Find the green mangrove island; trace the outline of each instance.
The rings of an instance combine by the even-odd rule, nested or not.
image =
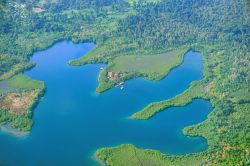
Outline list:
[[[195,125],[185,127],[183,131],[186,136],[200,136],[206,139],[209,147],[205,151],[183,155],[170,155],[155,149],[143,149],[131,144],[124,144],[113,147],[104,147],[97,150],[94,156],[104,164],[112,166],[129,166],[146,165],[150,166],[181,165],[243,165],[250,165],[250,36],[250,1],[244,0],[110,0],[0,0],[0,124],[22,132],[28,132],[32,131],[34,109],[45,92],[46,84],[42,81],[34,80],[23,74],[23,73],[37,65],[30,61],[30,57],[34,52],[44,50],[56,43],[63,40],[68,40],[74,43],[91,42],[95,43],[96,47],[84,56],[68,61],[70,66],[82,66],[88,64],[105,64],[99,74],[96,92],[101,93],[134,78],[142,78],[154,81],[160,81],[183,62],[185,53],[192,49],[201,53],[203,62],[203,80],[193,81],[184,92],[166,100],[150,103],[131,115],[129,119],[136,121],[147,120],[172,107],[184,106],[190,103],[195,99],[205,99],[211,103],[213,110],[205,121]]]

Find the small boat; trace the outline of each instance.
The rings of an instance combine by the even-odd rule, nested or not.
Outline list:
[[[123,90],[124,88],[124,86],[120,86],[122,87],[119,89]]]
[[[124,85],[124,82],[120,82],[119,85]]]
[[[101,67],[100,70],[103,70],[105,68]]]

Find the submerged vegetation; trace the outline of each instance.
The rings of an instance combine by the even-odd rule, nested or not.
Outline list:
[[[172,99],[151,104],[140,112],[136,113],[131,117],[138,119],[148,119],[156,113],[162,111],[171,106],[185,105],[197,97],[205,98],[211,101],[214,109],[206,121],[200,124],[185,128],[185,133],[189,135],[201,135],[207,139],[209,145],[208,150],[202,153],[176,157],[166,155],[154,150],[141,150],[131,145],[125,145],[114,148],[97,150],[97,156],[108,165],[137,165],[139,161],[146,165],[168,165],[169,163],[179,165],[198,165],[202,164],[215,165],[249,165],[250,143],[249,145],[250,133],[249,111],[250,107],[250,91],[249,87],[250,77],[250,55],[249,51],[250,37],[249,1],[245,0],[123,0],[57,0],[50,1],[46,0],[41,1],[27,0],[0,0],[0,82],[1,103],[0,119],[1,123],[9,123],[14,128],[21,130],[29,130],[31,126],[31,109],[44,88],[43,83],[30,80],[22,75],[16,75],[35,65],[29,62],[29,57],[34,51],[44,49],[61,40],[71,40],[75,42],[92,41],[97,44],[97,48],[84,57],[68,62],[72,65],[83,65],[89,63],[104,63],[109,65],[100,73],[100,84],[97,90],[101,92],[120,82],[139,76],[155,80],[159,80],[173,67],[181,62],[183,54],[190,47],[202,52],[204,63],[204,76],[203,80],[193,83],[188,90]],[[4,108],[10,108],[5,101],[15,96],[17,92],[21,96],[28,96],[31,102],[26,105],[24,113],[17,114]],[[110,71],[118,73],[118,80],[107,79],[107,75]],[[170,60],[163,63],[164,58]],[[173,54],[174,50],[181,51]],[[142,66],[137,66],[141,62]]]

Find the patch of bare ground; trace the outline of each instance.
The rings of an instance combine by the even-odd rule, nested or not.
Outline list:
[[[19,93],[14,92],[12,93],[8,93],[1,97],[0,100],[0,108],[1,108],[6,111],[14,115],[18,115],[25,114],[29,109],[32,105],[35,98],[37,98],[39,94],[39,90],[37,89],[38,90],[27,91]]]

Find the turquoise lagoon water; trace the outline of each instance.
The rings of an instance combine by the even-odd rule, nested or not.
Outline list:
[[[45,81],[47,89],[45,94],[35,109],[33,118],[34,125],[30,134],[24,137],[17,137],[5,132],[0,132],[0,165],[7,166],[78,166],[99,165],[93,158],[93,154],[98,148],[114,146],[126,143],[133,144],[141,148],[149,148],[156,149],[169,154],[183,154],[204,151],[207,147],[207,142],[204,138],[198,137],[190,137],[183,135],[182,130],[184,127],[204,121],[207,117],[208,113],[212,110],[210,103],[206,100],[196,99],[190,104],[184,107],[171,108],[158,114],[154,117],[147,121],[133,120],[127,119],[131,114],[138,111],[151,102],[170,98],[181,93],[188,88],[191,81],[202,79],[202,60],[200,54],[191,50],[185,55],[184,62],[178,67],[174,69],[160,82],[155,82],[142,79],[141,78],[127,81],[122,91],[118,86],[101,94],[96,94],[95,89],[98,83],[97,81],[100,70],[104,65],[88,65],[80,67],[73,67],[66,64],[70,60],[82,56],[95,47],[93,43],[72,44],[72,42],[64,41],[58,43],[44,51],[36,52],[31,60],[38,64],[32,69],[24,73],[34,79]]]

